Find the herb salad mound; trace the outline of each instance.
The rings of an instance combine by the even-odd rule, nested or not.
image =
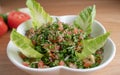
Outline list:
[[[71,25],[61,22],[57,19],[55,22],[53,19],[49,14],[45,12],[42,6],[34,0],[27,0],[26,4],[29,9],[31,13],[32,23],[32,28],[31,28],[25,32],[27,34],[23,35],[19,33],[14,29],[13,29],[11,33],[10,38],[14,45],[16,45],[19,49],[19,56],[23,59],[23,63],[22,64],[28,67],[35,68],[46,68],[58,66],[66,66],[72,68],[80,68],[84,69],[87,68],[91,68],[99,65],[102,61],[104,56],[103,55],[104,51],[103,46],[104,46],[106,42],[108,37],[109,37],[110,33],[108,32],[105,33],[95,37],[91,36],[92,32],[92,27],[96,12],[96,10],[95,5],[87,7],[82,11],[80,13],[75,19]]]
[[[52,25],[48,24],[45,25],[36,30],[35,30],[32,28],[26,32],[26,36],[31,40],[35,47],[34,48],[34,49],[44,55],[43,56],[41,59],[31,58],[24,57],[23,59],[25,64],[25,61],[30,67],[35,68],[41,68],[52,67],[61,65],[63,66],[67,66],[73,68],[88,68],[93,67],[99,65],[102,59],[103,48],[97,50],[96,53],[92,54],[86,58],[82,60],[78,60],[79,58],[75,55],[75,51],[81,53],[83,48],[83,46],[80,40],[87,39],[91,38],[90,35],[86,36],[83,34],[86,34],[82,30],[77,28],[72,25],[65,24],[59,21],[54,23]]]

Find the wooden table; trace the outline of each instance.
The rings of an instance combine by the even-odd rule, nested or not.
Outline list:
[[[80,11],[84,8],[91,5],[96,4],[97,9],[97,13],[96,18],[98,20],[103,24],[107,31],[111,32],[111,36],[110,36],[115,43],[116,45],[117,50],[116,55],[113,61],[106,67],[100,70],[95,72],[92,74],[90,75],[119,75],[120,73],[120,0],[39,0],[39,1],[41,4],[46,10],[46,11],[52,15],[65,15],[72,14],[74,15],[79,14]],[[6,34],[1,37],[0,38],[0,75],[30,75],[20,70],[11,63],[8,58],[6,52],[6,48],[8,43],[10,39],[10,34],[11,30],[9,30]],[[25,4],[25,0],[0,0],[0,13],[5,13],[14,9],[26,7]]]

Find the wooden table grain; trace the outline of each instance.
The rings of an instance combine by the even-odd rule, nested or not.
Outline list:
[[[120,0],[38,0],[45,9],[46,11],[52,15],[74,15],[79,14],[80,11],[84,8],[91,5],[95,4],[96,6],[97,12],[96,19],[102,23],[106,29],[107,31],[111,32],[111,34],[110,36],[115,43],[116,45],[117,50],[116,51],[116,55],[114,59],[109,65],[102,69],[92,73],[92,74],[89,75],[120,75]],[[6,34],[0,37],[0,75],[29,75],[29,74],[25,72],[20,70],[15,66],[11,63],[7,56],[6,52],[6,48],[8,43],[10,39],[10,34],[11,30],[9,30]],[[25,2],[27,0],[0,0],[0,14],[8,12],[14,9],[22,8],[26,7]]]

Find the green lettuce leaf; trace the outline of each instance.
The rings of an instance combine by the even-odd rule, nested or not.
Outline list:
[[[104,34],[92,39],[84,40],[82,41],[83,47],[82,53],[80,53],[76,52],[76,56],[80,57],[78,58],[82,60],[83,59],[96,52],[96,50],[101,49],[99,48],[103,47],[106,42],[107,39],[110,34],[110,32],[109,34],[108,32]]]
[[[82,29],[86,34],[87,35],[91,33],[92,29],[91,27],[93,23],[96,13],[96,9],[94,4],[93,6],[88,7],[82,11],[81,12],[78,17],[74,20],[74,25],[78,28]]]
[[[50,15],[44,11],[43,7],[38,3],[34,0],[27,0],[26,4],[29,9],[31,13],[32,20],[33,26],[34,28],[38,28],[42,26],[41,25],[49,23],[52,23],[53,21],[52,17],[50,17]]]
[[[33,47],[34,47],[31,41],[31,40],[17,32],[14,28],[11,33],[10,38],[12,41],[20,50],[25,56],[32,58],[41,58],[43,55],[38,52],[36,50],[35,51]]]

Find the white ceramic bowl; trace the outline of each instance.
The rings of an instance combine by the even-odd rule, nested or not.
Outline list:
[[[97,70],[102,68],[106,66],[111,62],[115,55],[116,49],[114,42],[109,38],[108,37],[106,44],[105,42],[104,51],[105,49],[103,56],[104,54],[104,57],[101,64],[98,66],[93,68],[85,69],[74,69],[62,66],[58,66],[50,68],[42,69],[38,69],[26,67],[20,63],[22,63],[22,60],[18,54],[18,48],[10,41],[7,47],[7,54],[11,62],[15,65],[22,70],[23,70],[33,75],[74,75],[72,74],[77,75],[85,75],[89,74],[89,73]],[[102,24],[95,20],[92,27],[92,36],[94,36],[94,37],[99,35],[105,33],[106,31]],[[51,16],[55,19],[56,17],[61,21],[65,23],[71,24],[76,17],[77,16],[71,15],[68,15],[64,16]],[[21,24],[17,29],[17,31],[23,35],[25,34],[25,31],[29,29],[30,27],[31,29],[31,20],[27,21]]]

